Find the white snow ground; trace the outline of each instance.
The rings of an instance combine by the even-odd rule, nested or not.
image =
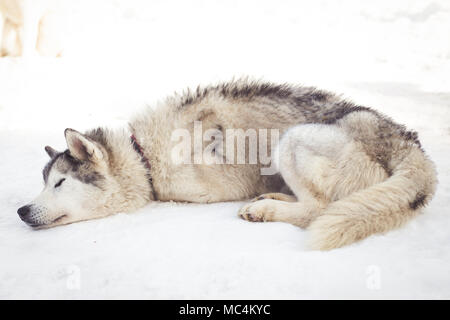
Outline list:
[[[85,298],[339,298],[450,298],[450,40],[450,5],[449,1],[303,1],[222,1],[85,1],[72,2],[66,56],[60,59],[0,59],[0,298],[74,299]],[[222,203],[207,205],[154,203],[132,214],[120,214],[104,219],[79,223],[47,230],[33,231],[20,221],[15,210],[37,195],[42,186],[41,170],[48,159],[42,147],[48,144],[61,150],[65,148],[63,130],[68,127],[84,130],[97,125],[121,126],[137,110],[182,88],[247,74],[273,81],[302,83],[340,92],[360,104],[374,107],[418,131],[424,147],[437,165],[440,183],[436,196],[424,213],[401,229],[372,237],[353,245],[328,252],[310,251],[305,245],[308,232],[284,223],[251,223],[238,219],[237,211],[243,203]]]

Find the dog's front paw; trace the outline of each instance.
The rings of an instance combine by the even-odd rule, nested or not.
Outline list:
[[[273,212],[274,206],[273,202],[276,202],[276,200],[266,199],[253,202],[247,204],[240,209],[238,215],[242,218],[248,221],[254,222],[258,222],[271,221],[271,217],[273,216]]]

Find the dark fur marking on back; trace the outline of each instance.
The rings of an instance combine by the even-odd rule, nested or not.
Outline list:
[[[203,88],[199,87],[193,92],[189,90],[180,98],[179,109],[192,104],[201,103],[204,98],[211,94],[225,99],[249,101],[256,98],[264,98],[264,100],[254,100],[258,102],[251,107],[258,108],[260,103],[271,108],[261,107],[261,111],[271,116],[278,116],[280,121],[284,121],[288,123],[294,118],[305,118],[301,123],[335,124],[350,114],[357,112],[366,112],[375,116],[378,120],[377,134],[369,139],[365,137],[364,132],[354,138],[366,146],[366,151],[369,157],[380,165],[386,172],[388,176],[392,175],[393,168],[391,167],[392,151],[392,139],[401,139],[414,144],[422,149],[416,132],[407,130],[405,126],[396,123],[388,117],[368,107],[357,105],[350,101],[342,99],[332,93],[314,88],[284,84],[275,84],[267,82],[249,81],[245,79],[233,81]]]
[[[268,82],[250,81],[246,79],[223,83],[213,86],[201,87],[197,87],[195,91],[188,90],[181,96],[181,100],[179,104],[180,108],[199,102],[207,96],[211,94],[217,94],[223,98],[236,99],[249,99],[257,97],[266,98],[274,102],[270,104],[276,110],[280,102],[291,104],[296,107],[291,110],[284,110],[284,112],[291,112],[292,116],[300,113],[304,115],[307,123],[333,124],[351,113],[363,111],[371,113],[392,126],[401,137],[420,146],[416,132],[412,131],[407,131],[405,127],[394,122],[388,117],[383,115],[371,108],[354,104],[353,102],[338,98],[335,94],[312,87],[306,87],[287,84],[276,84]]]
[[[238,81],[236,82],[223,83],[215,86],[209,86],[204,88],[199,87],[193,92],[189,89],[183,94],[179,108],[182,108],[197,102],[204,98],[211,93],[216,93],[225,98],[240,99],[248,99],[256,97],[265,97],[273,99],[286,99],[292,96],[295,90],[295,87],[285,84],[278,84],[254,82],[242,82]],[[319,94],[317,96],[319,99],[323,97]]]

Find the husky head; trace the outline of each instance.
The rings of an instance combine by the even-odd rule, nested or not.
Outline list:
[[[108,153],[105,147],[101,142],[103,135],[101,129],[94,130],[90,136],[82,134],[72,129],[65,129],[65,136],[68,148],[65,152],[59,152],[48,146],[44,148],[51,159],[43,170],[44,188],[38,197],[29,204],[18,209],[19,216],[25,223],[34,228],[44,228],[73,222],[101,217],[113,213],[108,201],[113,201],[112,197],[117,190],[115,181],[111,176],[108,163]],[[91,137],[97,135],[96,140]]]

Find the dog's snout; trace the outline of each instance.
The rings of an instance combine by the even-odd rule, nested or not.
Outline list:
[[[17,212],[21,219],[25,218],[30,212],[31,211],[31,207],[30,205],[26,205],[21,207],[17,210]]]

